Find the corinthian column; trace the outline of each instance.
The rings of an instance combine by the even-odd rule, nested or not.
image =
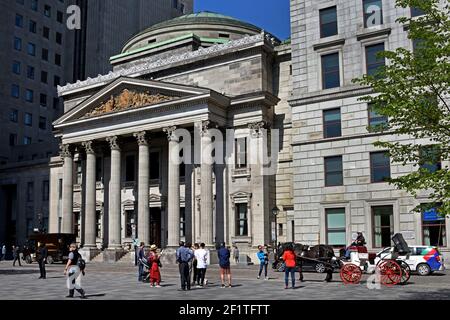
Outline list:
[[[97,230],[96,221],[96,157],[94,149],[92,145],[94,141],[87,141],[82,143],[82,144],[86,151],[86,165],[85,194],[85,241],[84,248],[90,249],[91,248],[96,248],[96,228]]]
[[[73,226],[73,156],[69,145],[65,144],[66,145],[61,145],[61,150],[60,155],[64,162],[63,167],[63,179],[62,202],[62,233],[74,233]]]
[[[213,148],[210,134],[207,130],[214,125],[209,121],[202,122],[201,141],[201,193],[200,207],[201,221],[201,240],[208,246],[212,246],[214,238],[213,237],[213,184],[212,180],[213,164],[212,152]]]
[[[121,249],[121,188],[120,184],[121,170],[121,152],[117,136],[113,136],[106,139],[110,146],[111,150],[111,175],[109,183],[109,210],[108,208],[109,216],[109,238],[108,249]]]
[[[150,237],[149,197],[149,139],[145,131],[133,134],[137,140],[139,147],[138,181],[138,237],[140,241],[145,242],[146,245],[149,245]]]
[[[175,133],[176,127],[174,126],[162,129],[167,133],[169,143],[168,172],[168,247],[174,247],[178,246],[180,239],[180,194],[179,177],[180,173],[179,168],[179,154],[180,150],[179,145],[179,140]]]

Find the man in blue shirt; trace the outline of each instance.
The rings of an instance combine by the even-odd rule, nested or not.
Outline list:
[[[257,256],[259,260],[260,264],[259,273],[257,279],[260,279],[263,268],[264,270],[265,276],[265,280],[268,280],[267,273],[267,268],[269,261],[268,257],[268,253],[264,251],[264,247],[260,245],[258,246],[259,252],[258,250]]]
[[[179,264],[179,269],[181,281],[181,290],[185,291],[186,289],[190,290],[191,286],[190,279],[190,263],[194,257],[194,252],[190,248],[192,244],[188,242],[183,246],[181,246],[184,243],[180,242],[180,247],[177,250],[176,255],[177,261]]]
[[[226,275],[228,279],[228,288],[232,287],[231,281],[230,260],[230,250],[227,248],[225,243],[221,243],[221,247],[218,251],[219,264],[221,271],[221,276],[222,288],[225,288],[225,284],[224,280],[225,276]]]
[[[145,243],[141,241],[140,246],[138,252],[138,282],[142,282],[144,280],[143,277],[143,270],[144,266],[141,260],[145,258],[145,253],[144,249]]]

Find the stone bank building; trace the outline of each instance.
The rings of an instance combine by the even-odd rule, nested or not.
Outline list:
[[[59,94],[64,102],[64,115],[53,123],[55,136],[61,140],[61,155],[50,160],[50,203],[49,232],[75,233],[90,259],[100,253],[107,261],[120,259],[123,249],[130,249],[133,238],[162,247],[176,247],[179,241],[204,242],[211,247],[220,242],[235,243],[243,254],[253,253],[259,244],[271,244],[293,236],[292,223],[287,223],[287,216],[293,216],[291,157],[291,117],[288,102],[290,91],[290,43],[284,43],[255,26],[220,14],[203,12],[187,15],[155,25],[131,38],[124,46],[122,52],[110,59],[114,69],[107,74],[59,87]],[[208,129],[225,133],[232,130],[231,147],[226,150],[214,150],[215,156],[227,159],[227,164],[205,162],[203,157],[210,157],[204,150],[218,139]],[[250,162],[251,156],[270,146],[276,128],[280,138],[271,156],[275,158],[277,170],[271,175],[264,174],[263,164]],[[168,160],[181,154],[185,160],[189,151],[191,157],[199,156],[201,161],[178,164]],[[184,129],[185,134],[181,139],[176,129]],[[194,146],[196,133],[201,143]],[[192,145],[191,151],[183,147]]]

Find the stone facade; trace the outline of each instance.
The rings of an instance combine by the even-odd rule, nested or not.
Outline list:
[[[88,219],[96,218],[96,249],[130,248],[133,236],[149,245],[154,243],[162,247],[172,248],[182,239],[193,242],[204,242],[211,247],[221,242],[237,244],[242,255],[254,260],[258,244],[274,244],[274,218],[272,208],[276,205],[280,212],[277,216],[285,231],[286,215],[293,207],[289,178],[291,168],[290,135],[291,118],[287,100],[290,90],[290,44],[280,44],[278,40],[255,27],[251,35],[243,35],[245,28],[236,20],[228,20],[227,25],[236,24],[229,41],[182,53],[176,52],[166,60],[147,52],[141,59],[122,62],[112,73],[58,88],[65,103],[65,114],[53,124],[63,146],[61,156],[52,158],[51,169],[50,232],[66,231],[64,221],[71,221],[71,225],[80,225],[79,241],[86,247],[94,229]],[[87,114],[113,97],[117,97],[124,89],[168,96],[172,99],[147,106],[100,114],[86,118]],[[262,155],[263,146],[271,146],[267,136],[275,136],[280,131],[280,140],[271,154],[278,164],[278,170],[267,175],[260,162],[250,162],[251,155]],[[210,134],[221,132],[224,136],[230,131],[235,135],[228,147],[214,145],[217,158],[231,162],[208,165],[206,151],[216,140]],[[246,138],[246,161],[243,166],[236,167],[236,143],[235,139]],[[191,155],[196,161],[181,166],[170,162],[183,149],[183,157],[187,146],[192,146]],[[208,30],[222,30],[223,18],[218,15],[209,20]],[[178,37],[179,28],[173,24],[165,37]],[[90,152],[82,145],[92,141],[95,157],[89,159]],[[182,140],[173,130],[179,128],[187,130]],[[198,15],[192,15],[190,25],[195,31]],[[109,142],[112,137],[119,142],[117,146]]]
[[[331,230],[327,230],[327,209],[340,208],[345,212],[345,237],[343,245],[350,243],[358,230],[364,233],[369,249],[381,247],[375,243],[375,224],[373,207],[390,206],[394,212],[389,225],[393,233],[401,232],[408,243],[418,245],[425,244],[421,213],[409,213],[418,203],[427,202],[425,191],[416,198],[384,182],[371,183],[371,172],[370,153],[376,151],[383,151],[373,146],[374,141],[411,141],[410,137],[405,136],[381,135],[368,132],[369,116],[367,103],[357,100],[362,96],[370,94],[370,89],[355,86],[351,80],[366,73],[366,46],[383,43],[387,51],[402,47],[412,50],[412,45],[403,26],[394,21],[400,16],[409,16],[409,9],[394,8],[395,1],[382,1],[382,13],[383,23],[365,28],[363,22],[363,1],[335,1],[323,0],[319,1],[297,0],[291,2],[293,90],[293,95],[290,100],[292,112],[293,179],[295,216],[295,240],[307,244],[328,243]],[[321,56],[337,52],[339,56],[340,86],[323,90]],[[324,157],[342,156],[343,185],[325,187],[325,176]],[[337,35],[320,38],[319,10],[334,6],[337,8]],[[324,128],[323,111],[340,107],[341,135],[333,138],[324,138]],[[390,163],[391,176],[395,177],[413,170],[413,166]],[[443,251],[450,246],[450,238],[444,236]],[[450,223],[447,217],[443,228],[448,230]],[[444,161],[441,165],[448,165],[448,161]]]

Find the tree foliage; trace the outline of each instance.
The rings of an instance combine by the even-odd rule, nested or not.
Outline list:
[[[416,17],[400,17],[396,22],[403,25],[414,45],[414,50],[399,48],[394,51],[386,51],[380,54],[386,61],[386,66],[381,68],[375,76],[366,75],[353,81],[373,88],[375,94],[360,99],[369,102],[376,113],[388,117],[388,124],[369,128],[370,131],[407,136],[400,142],[376,141],[375,146],[388,150],[392,161],[404,165],[413,164],[415,169],[413,172],[390,180],[397,188],[406,190],[415,196],[422,190],[430,190],[429,198],[430,204],[417,206],[416,211],[438,206],[440,214],[450,214],[450,173],[448,165],[443,165],[439,168],[430,166],[440,160],[449,160],[450,148],[450,98],[449,94],[450,82],[450,6],[448,0],[397,0],[395,5],[405,8],[411,7],[421,9],[426,14]]]

